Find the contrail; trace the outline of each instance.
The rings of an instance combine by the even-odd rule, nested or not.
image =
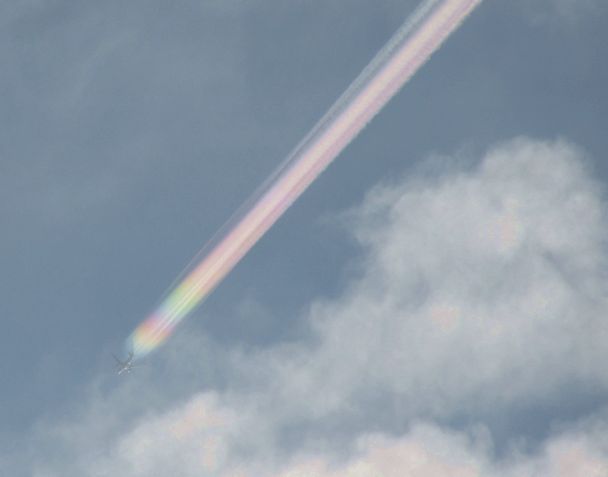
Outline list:
[[[127,348],[139,358],[154,350],[168,338],[174,329],[196,306],[200,304],[290,206],[420,68],[474,9],[480,4],[482,0],[425,0],[409,18],[350,86],[249,201],[245,203],[216,236],[197,256],[189,272],[166,296],[155,311],[136,328],[127,341]]]

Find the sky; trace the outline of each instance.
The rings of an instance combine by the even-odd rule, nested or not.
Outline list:
[[[608,329],[606,321],[608,151],[605,46],[608,41],[608,8],[603,0],[486,0],[410,82],[279,221],[170,340],[129,375],[116,376],[112,357],[199,249],[285,157],[417,6],[413,0],[247,0],[92,2],[6,0],[0,4],[0,248],[0,316],[5,329],[0,334],[0,475],[41,477],[125,475],[317,477],[402,476],[604,476],[608,471]]]

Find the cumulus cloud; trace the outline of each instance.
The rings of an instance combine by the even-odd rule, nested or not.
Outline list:
[[[445,477],[604,477],[608,471],[608,422],[603,414],[552,436],[534,453],[525,453],[514,448],[507,457],[497,459],[488,433],[483,426],[457,431],[429,423],[414,423],[406,433],[396,436],[380,433],[365,433],[358,436],[349,455],[339,455],[323,449],[296,451],[291,454],[268,452],[261,454],[243,451],[241,436],[249,426],[256,426],[256,419],[223,405],[216,393],[201,393],[172,410],[140,420],[117,439],[106,442],[102,448],[92,446],[93,442],[86,444],[73,442],[70,457],[53,466],[47,462],[39,464],[32,474],[38,477],[122,475],[136,477],[153,475],[241,477]]]
[[[398,439],[392,439],[380,436],[367,436],[360,439],[357,454],[347,462],[336,465],[324,459],[315,458],[293,465],[278,477],[310,476],[319,477],[443,477],[447,476],[464,477],[604,477],[608,471],[608,449],[605,442],[598,442],[596,434],[566,434],[550,440],[539,453],[532,456],[512,456],[501,463],[493,459],[491,450],[486,441],[472,434],[450,432],[431,425],[417,425],[410,433]]]
[[[351,214],[356,236],[366,251],[359,276],[340,299],[316,302],[311,308],[310,319],[319,343],[312,349],[288,350],[278,365],[277,393],[284,402],[306,407],[305,415],[321,416],[341,415],[346,403],[351,413],[376,422],[381,418],[393,423],[421,415],[444,418],[531,405],[548,399],[565,389],[590,387],[606,388],[605,360],[608,355],[605,319],[605,241],[604,212],[599,190],[589,176],[580,151],[565,142],[537,142],[521,139],[494,148],[480,164],[467,171],[454,171],[429,179],[417,178],[374,189],[361,207]],[[369,403],[376,403],[376,410],[370,414]]]
[[[132,476],[165,475],[201,475],[201,471],[212,474],[226,466],[229,451],[228,444],[235,440],[231,434],[236,428],[236,416],[232,410],[221,408],[217,401],[217,396],[211,393],[198,395],[182,406],[163,415],[144,420],[137,426],[122,436],[114,445],[109,454],[88,464],[93,475],[115,475],[123,473]]]
[[[302,475],[325,477],[436,475],[508,477],[605,475],[608,465],[607,421],[603,415],[577,426],[572,422],[594,410],[587,399],[590,394],[606,397],[608,345],[606,329],[606,211],[603,192],[593,178],[583,151],[565,141],[537,141],[521,138],[494,147],[480,160],[463,163],[452,158],[435,158],[422,173],[373,188],[362,204],[342,217],[363,250],[349,284],[338,298],[317,300],[308,310],[309,338],[296,343],[276,345],[262,351],[234,351],[231,356],[217,354],[214,360],[226,360],[224,389],[196,394],[186,403],[121,422],[121,432],[92,432],[99,421],[108,422],[98,409],[76,423],[58,423],[45,439],[66,443],[79,458],[68,458],[64,446],[57,461],[36,459],[40,476],[125,475],[137,477],[157,472],[183,476],[198,475],[292,477]],[[493,448],[498,420],[509,420],[519,412],[546,409],[537,424],[548,437],[530,447],[517,444],[535,440],[514,418],[501,450]],[[198,360],[191,349],[176,355],[191,368],[193,363],[213,361],[213,355]],[[113,406],[103,407],[110,415],[122,400],[113,398]],[[570,417],[561,414],[566,405]],[[145,379],[137,385],[146,390]]]
[[[458,432],[431,424],[417,423],[408,432],[396,437],[378,433],[360,435],[348,457],[333,455],[329,452],[303,452],[292,455],[261,456],[238,452],[238,436],[246,427],[243,417],[221,406],[215,394],[199,394],[178,409],[143,421],[116,441],[109,444],[106,454],[63,463],[60,471],[39,470],[33,474],[42,477],[81,475],[99,476],[122,475],[141,477],[152,475],[171,475],[186,477],[210,475],[224,477],[445,477],[604,477],[608,471],[608,445],[606,420],[598,419],[582,427],[557,434],[546,442],[536,453],[528,454],[514,451],[506,458],[496,460],[488,433],[481,427]]]

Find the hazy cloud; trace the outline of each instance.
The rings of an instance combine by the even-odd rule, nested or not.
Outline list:
[[[600,417],[584,424],[555,434],[533,453],[520,452],[516,447],[504,458],[496,460],[491,441],[483,427],[457,432],[431,424],[418,423],[405,433],[397,437],[379,433],[359,435],[351,452],[346,458],[322,450],[285,455],[269,453],[263,456],[238,452],[239,435],[252,422],[222,407],[214,394],[201,394],[177,409],[143,421],[108,446],[105,453],[63,462],[59,470],[53,471],[43,468],[33,474],[39,477],[74,475],[109,476],[116,474],[141,477],[159,473],[184,477],[207,475],[226,477],[293,477],[300,476],[323,477],[367,477],[374,475],[385,477],[543,477],[603,477],[608,469],[608,445],[606,420]]]
[[[417,425],[406,435],[397,440],[377,435],[360,438],[356,455],[349,462],[337,464],[321,457],[308,459],[279,474],[280,477],[312,476],[319,477],[367,477],[373,475],[385,477],[442,477],[447,476],[468,477],[602,477],[608,470],[608,448],[606,444],[605,434],[596,434],[592,432],[570,433],[553,437],[536,455],[519,455],[515,453],[499,463],[493,458],[491,446],[481,434],[452,432],[429,425]]]
[[[363,205],[350,215],[356,236],[365,250],[359,276],[340,299],[314,302],[309,316],[319,343],[312,349],[288,350],[278,364],[277,394],[283,402],[306,407],[305,413],[320,418],[342,413],[347,402],[350,413],[372,422],[384,421],[396,424],[421,415],[445,418],[535,405],[566,389],[571,400],[586,389],[607,389],[603,364],[608,356],[605,319],[605,211],[600,192],[590,177],[580,150],[564,142],[541,142],[519,139],[492,149],[482,161],[467,171],[457,169],[428,178],[420,177],[372,190]],[[439,167],[450,171],[448,158]]]
[[[309,338],[260,351],[238,350],[218,353],[203,339],[194,347],[168,347],[169,376],[181,373],[181,380],[197,382],[197,362],[210,377],[209,363],[221,362],[224,384],[214,391],[192,393],[186,404],[149,406],[150,412],[130,414],[135,407],[153,402],[155,395],[168,395],[174,383],[152,385],[153,373],[141,373],[112,394],[97,393],[85,403],[78,419],[41,425],[37,439],[37,476],[127,475],[135,477],[157,472],[179,476],[210,475],[292,477],[298,475],[329,477],[432,475],[511,477],[544,476],[600,476],[608,467],[606,420],[601,414],[578,425],[578,416],[593,415],[597,410],[582,398],[593,392],[606,396],[605,362],[608,358],[605,318],[606,214],[603,192],[594,180],[583,151],[565,141],[538,141],[522,138],[493,147],[479,162],[456,157],[433,158],[419,174],[372,189],[362,204],[341,218],[352,231],[363,252],[347,288],[338,298],[317,300],[308,311]],[[548,436],[537,446],[520,445],[536,438],[512,425],[501,449],[494,449],[497,419],[540,408],[555,410],[538,417]],[[574,410],[569,420],[560,413],[560,404]]]

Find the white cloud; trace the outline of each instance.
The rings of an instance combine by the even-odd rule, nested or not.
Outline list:
[[[92,475],[115,475],[123,473],[130,476],[167,475],[196,476],[203,472],[212,474],[227,466],[228,446],[236,425],[236,417],[232,411],[220,407],[214,394],[196,396],[186,404],[160,416],[147,419],[126,434],[114,445],[111,453],[96,462],[90,462]]]
[[[605,417],[570,431],[554,432],[537,453],[516,452],[497,460],[490,445],[491,415],[509,416],[514,410],[551,403],[556,413],[546,416],[545,430],[565,418],[559,414],[559,403],[574,404],[580,392],[606,393],[608,346],[606,329],[606,211],[600,188],[593,180],[583,153],[566,141],[542,142],[522,138],[498,146],[472,167],[453,167],[447,159],[435,162],[436,172],[373,188],[362,205],[345,216],[364,252],[352,281],[340,297],[312,303],[309,314],[312,341],[275,347],[262,352],[242,351],[231,358],[212,352],[205,342],[198,359],[181,346],[177,356],[190,369],[194,364],[225,360],[229,391],[194,395],[188,403],[164,412],[130,418],[122,409],[137,404],[140,397],[162,392],[142,379],[101,406],[98,397],[76,422],[60,423],[41,433],[49,452],[38,451],[39,476],[125,475],[136,477],[157,473],[184,476],[196,475],[293,477],[300,475],[327,477],[434,475],[508,477],[602,475],[608,468],[608,447]],[[464,415],[490,431],[450,431],[445,423]],[[528,437],[511,427],[508,442]],[[432,424],[411,425],[421,420]]]
[[[543,401],[574,382],[606,388],[604,363],[608,355],[605,320],[605,239],[604,212],[600,194],[585,168],[580,150],[562,141],[548,143],[519,139],[492,150],[478,166],[467,172],[450,172],[432,180],[419,178],[372,190],[362,207],[352,214],[357,238],[367,251],[360,276],[340,299],[314,303],[309,314],[319,341],[314,350],[300,349],[298,359],[290,359],[294,352],[291,348],[279,362],[278,394],[287,402],[307,407],[304,413],[322,417],[339,412],[347,402],[353,411],[369,412],[365,404],[376,397],[390,396],[399,403],[395,413],[405,419],[422,415],[445,418]]]
[[[121,475],[136,477],[153,475],[243,477],[445,477],[604,477],[608,469],[608,445],[606,420],[600,417],[582,427],[557,434],[551,438],[535,453],[511,452],[506,458],[496,459],[487,433],[481,428],[457,432],[429,424],[416,424],[406,433],[396,438],[383,434],[364,434],[359,436],[352,452],[347,458],[334,455],[330,451],[298,452],[293,456],[270,453],[262,456],[237,452],[238,435],[245,430],[246,419],[220,405],[215,394],[201,394],[177,409],[141,422],[115,442],[108,443],[109,450],[102,456],[88,456],[75,465],[72,459],[63,463],[61,470],[51,471],[47,469],[34,473],[37,477],[76,476],[104,476]]]
[[[355,455],[347,462],[335,463],[321,457],[312,457],[291,465],[287,470],[279,473],[279,477],[313,476],[318,477],[366,477],[370,476],[389,477],[423,476],[428,477],[442,476],[469,477],[487,475],[490,469],[485,441],[480,442],[468,435],[448,432],[430,425],[418,425],[410,432],[398,440],[379,435],[367,435],[359,439]]]
[[[330,449],[304,450],[287,454],[268,449],[262,454],[241,451],[241,434],[257,429],[263,418],[256,418],[225,406],[215,393],[196,394],[188,403],[178,405],[175,409],[143,419],[118,438],[105,442],[82,442],[70,449],[71,453],[54,466],[44,463],[32,473],[37,477],[82,476],[117,476],[142,477],[152,475],[242,477],[440,477],[446,476],[461,477],[604,477],[608,469],[608,422],[605,415],[597,415],[592,420],[553,435],[538,451],[532,453],[513,450],[504,458],[497,459],[488,434],[482,426],[458,432],[427,423],[414,424],[407,432],[397,437],[379,433],[358,435],[352,451],[346,456],[333,453]],[[264,441],[265,435],[260,433],[260,444],[271,447],[273,441]]]
[[[338,464],[322,457],[310,457],[292,465],[285,471],[279,473],[277,477],[297,477],[301,476],[320,477],[442,477],[446,476],[471,477],[602,477],[608,474],[608,445],[605,423],[602,429],[589,429],[557,435],[548,441],[539,452],[532,455],[513,454],[499,461],[493,457],[492,448],[483,436],[465,432],[457,433],[429,425],[417,425],[406,435],[398,439],[392,439],[376,435],[360,438],[357,452],[349,461]]]

